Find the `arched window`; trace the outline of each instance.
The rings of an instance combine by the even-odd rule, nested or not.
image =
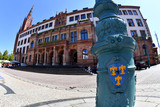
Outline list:
[[[82,54],[83,59],[88,59],[88,53],[87,49],[83,49]]]
[[[81,40],[87,40],[88,38],[88,34],[87,30],[82,30],[81,33]]]
[[[34,41],[31,42],[31,47],[29,48],[33,48],[34,46]]]

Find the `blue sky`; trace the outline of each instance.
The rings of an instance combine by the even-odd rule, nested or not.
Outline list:
[[[56,12],[66,11],[64,10],[67,9],[69,13],[70,12],[73,10],[77,9],[81,10],[82,8],[87,7],[91,8],[94,6],[95,2],[95,0],[0,0],[0,48],[0,52],[4,52],[4,50],[8,50],[10,53],[12,49],[13,51],[14,46],[15,38],[18,31],[25,17],[26,17],[32,6],[33,4],[34,6],[33,12],[32,14],[33,20],[33,24],[35,24],[44,20],[44,19],[48,19],[52,16],[55,16]],[[160,1],[158,0],[154,0],[154,2],[150,0],[114,0],[117,4],[128,5],[134,5],[142,7],[140,9],[144,18],[147,19],[147,22],[149,26],[153,39],[153,41],[156,45],[157,47],[157,42],[154,35],[156,31],[160,41],[160,22],[159,20],[160,16],[159,12],[160,8],[159,3],[160,5]]]

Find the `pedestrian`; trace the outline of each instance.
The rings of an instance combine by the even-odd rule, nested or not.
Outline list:
[[[88,71],[91,72],[92,72],[92,70],[90,66],[88,66]]]

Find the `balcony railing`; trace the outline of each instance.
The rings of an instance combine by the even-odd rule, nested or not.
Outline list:
[[[61,42],[65,41],[65,39],[61,39],[63,40],[59,40],[47,42],[45,43],[46,42],[42,43],[37,44],[40,46],[50,45],[49,44]]]

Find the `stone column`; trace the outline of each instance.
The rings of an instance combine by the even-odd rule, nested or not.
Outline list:
[[[45,47],[44,57],[44,61],[43,65],[46,65],[46,49]]]
[[[59,64],[58,51],[56,46],[55,51],[55,65],[58,65]]]
[[[52,60],[52,66],[56,65],[56,47],[53,47],[53,60],[52,58],[53,62]]]
[[[36,65],[40,64],[38,63],[39,57],[39,51],[38,49],[37,56],[37,60]]]
[[[42,61],[42,54],[40,54],[40,58],[39,62],[41,65]]]
[[[67,65],[66,59],[67,57],[67,46],[64,46],[64,50],[63,61],[63,65]]]

